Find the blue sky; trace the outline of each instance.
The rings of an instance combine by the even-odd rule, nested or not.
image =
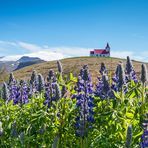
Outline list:
[[[89,50],[95,48],[103,48],[108,41],[111,47],[111,52],[112,56],[121,57],[125,57],[128,55],[137,60],[148,61],[148,41],[147,43],[148,35],[148,0],[0,0],[0,56],[20,55],[27,54],[41,53],[41,51],[45,53],[54,52],[61,53],[62,57],[70,56],[74,56],[89,55]]]

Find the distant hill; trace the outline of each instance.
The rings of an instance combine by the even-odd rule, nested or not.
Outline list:
[[[32,57],[24,56],[19,59],[20,60],[14,61],[3,61],[3,57],[0,57],[0,69],[4,67],[5,67],[5,68],[7,72],[11,72],[15,70],[21,69],[21,68],[35,64],[41,63],[45,61],[43,60],[41,60],[41,59],[37,57]]]
[[[44,60],[39,59],[41,58],[35,57],[24,56],[22,57],[18,60],[16,61],[20,63],[27,62],[31,62],[42,61]]]
[[[39,59],[41,58],[33,57],[24,56],[22,57],[16,62],[19,63],[16,69],[14,70],[18,70],[27,66],[31,66],[30,65],[41,63],[46,61]]]
[[[1,59],[0,64],[0,82],[2,82],[6,80],[8,76],[7,74],[13,71],[18,70],[27,66],[30,66],[31,65],[45,62],[46,61],[39,59],[41,58],[34,57],[30,57],[24,56],[19,59],[20,60],[14,61],[3,61],[3,57],[0,57],[0,61]]]
[[[64,74],[68,75],[70,71],[71,72],[76,76],[78,76],[79,72],[81,68],[84,64],[87,64],[89,67],[90,72],[93,78],[93,81],[96,81],[96,79],[99,74],[100,65],[103,61],[105,63],[108,70],[112,73],[115,71],[117,64],[121,61],[125,64],[126,59],[112,58],[111,56],[110,58],[106,57],[78,57],[74,58],[69,58],[61,60],[60,60],[63,66]],[[33,70],[37,70],[38,73],[40,73],[44,75],[44,77],[48,77],[47,76],[49,69],[53,69],[53,70],[57,71],[57,66],[56,61],[49,61],[51,62],[46,62],[38,64],[33,64],[35,65],[28,66],[19,70],[16,70],[14,73],[15,77],[19,79],[25,79],[25,80],[29,79]],[[134,61],[133,62],[134,68],[138,76],[140,76],[141,66],[142,62]],[[147,65],[148,67],[148,62]]]

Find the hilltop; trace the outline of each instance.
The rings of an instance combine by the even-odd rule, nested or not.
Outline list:
[[[94,81],[96,81],[95,80],[99,74],[100,65],[103,61],[106,65],[106,66],[109,71],[114,72],[118,63],[121,61],[125,64],[126,60],[127,59],[112,58],[111,56],[110,58],[106,57],[76,57],[74,58],[69,58],[61,60],[60,60],[63,66],[64,74],[69,74],[69,72],[71,72],[76,76],[78,75],[80,70],[83,65],[87,64],[89,67],[89,69]],[[35,70],[39,73],[43,74],[44,77],[47,77],[49,69],[54,69],[52,70],[57,71],[57,61],[49,61],[51,62],[46,62],[38,64],[31,65],[16,71],[14,71],[14,74],[17,79],[25,79],[25,80],[29,79],[33,70]],[[134,61],[133,60],[133,65],[136,72],[138,76],[140,75],[141,67],[142,62]],[[148,67],[148,62],[147,65]]]

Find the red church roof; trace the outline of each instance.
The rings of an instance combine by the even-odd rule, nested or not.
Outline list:
[[[94,54],[109,54],[109,52],[103,49],[94,49]]]

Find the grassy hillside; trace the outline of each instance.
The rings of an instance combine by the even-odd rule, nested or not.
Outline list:
[[[99,71],[101,62],[104,62],[109,71],[115,72],[114,71],[118,63],[121,61],[125,64],[125,59],[112,58],[98,57],[77,57],[75,58],[69,58],[61,60],[61,62],[63,66],[64,74],[69,74],[67,73],[71,72],[76,76],[78,75],[81,68],[84,64],[86,64],[88,65],[93,78],[93,81],[95,81],[95,78],[99,75]],[[15,71],[14,74],[17,79],[24,79],[26,80],[31,77],[30,76],[33,70],[37,70],[37,72],[42,74],[46,77],[48,73],[49,69],[53,69],[53,70],[57,71],[57,66],[56,61],[52,61],[50,62],[45,62],[40,64],[36,64],[31,66],[26,67],[22,69]],[[141,66],[142,62],[133,61],[133,64],[136,72],[139,77]],[[148,62],[147,65],[148,67]]]

